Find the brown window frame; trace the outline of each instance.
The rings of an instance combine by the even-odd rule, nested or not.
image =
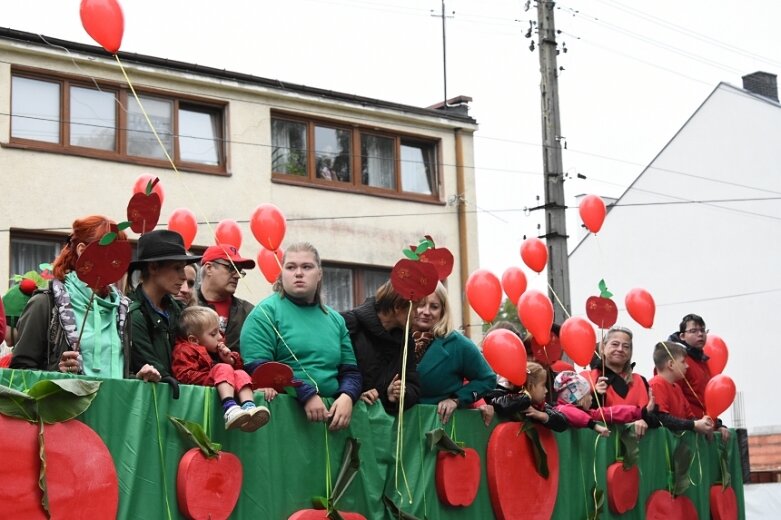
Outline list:
[[[379,274],[383,275],[387,274],[387,279],[390,279],[392,268],[385,266],[344,263],[343,263],[323,261],[322,265],[323,269],[338,269],[349,270],[351,275],[352,291],[351,298],[353,303],[349,309],[342,309],[342,311],[354,308],[362,304],[365,300],[367,282],[366,277],[368,271],[373,271]],[[326,301],[325,303],[335,308],[335,306],[330,303]],[[369,296],[374,296],[372,292]]]
[[[134,98],[129,88],[120,83],[57,73],[24,67],[14,67],[11,72],[11,81],[16,77],[56,83],[60,85],[59,112],[60,138],[58,144],[26,138],[14,137],[11,126],[14,114],[9,119],[9,138],[8,147],[31,149],[122,162],[154,167],[171,168],[168,158],[158,159],[127,154],[127,112],[123,107],[128,107],[128,100]],[[221,175],[228,175],[228,153],[226,140],[228,119],[228,103],[194,96],[176,94],[158,89],[135,89],[139,97],[151,97],[172,102],[172,122],[173,148],[171,157],[177,169],[183,171]],[[103,150],[70,144],[70,87],[80,87],[114,93],[117,101],[115,116],[115,146],[113,151]],[[193,107],[218,116],[220,121],[215,141],[219,143],[218,165],[210,165],[189,161],[185,161],[180,158],[179,129],[179,112],[183,105],[185,109]]]
[[[272,182],[363,194],[389,198],[393,198],[439,204],[444,204],[442,197],[442,180],[441,139],[415,134],[401,133],[381,128],[365,126],[330,119],[309,117],[299,114],[272,110],[270,122],[277,120],[306,124],[306,176],[273,171],[273,161],[270,166]],[[344,182],[318,178],[316,169],[315,126],[323,126],[351,132],[351,182]],[[362,183],[362,168],[361,136],[365,134],[394,139],[394,167],[395,189],[390,189],[370,186]],[[401,147],[404,143],[416,146],[429,145],[434,148],[435,173],[430,195],[402,190]],[[274,149],[272,136],[270,140],[272,155]]]

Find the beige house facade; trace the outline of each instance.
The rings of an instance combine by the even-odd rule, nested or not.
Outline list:
[[[284,244],[305,240],[318,247],[325,265],[325,293],[329,304],[342,309],[361,303],[385,279],[404,248],[428,235],[455,255],[455,269],[447,281],[456,325],[470,332],[479,332],[479,321],[462,298],[466,276],[478,266],[473,143],[476,121],[467,115],[466,98],[455,98],[453,106],[422,108],[270,80],[244,74],[124,52],[117,59],[97,47],[0,28],[0,171],[3,199],[0,209],[0,288],[4,292],[11,276],[53,259],[75,218],[98,213],[122,222],[136,180],[143,174],[158,176],[165,192],[159,229],[177,208],[189,208],[199,220],[193,250],[214,244],[214,227],[225,218],[237,221],[243,233],[241,255],[256,258],[261,248],[248,226],[253,211],[260,203],[273,203],[283,211],[287,224]],[[256,303],[271,291],[270,285],[256,268],[241,283],[237,295]],[[153,124],[160,140],[149,129]]]

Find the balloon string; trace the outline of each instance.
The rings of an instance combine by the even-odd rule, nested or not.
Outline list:
[[[413,303],[410,299],[405,329],[405,338],[402,356],[402,363],[401,384],[399,402],[399,409],[397,423],[396,450],[394,477],[394,483],[397,494],[403,499],[403,495],[399,490],[398,479],[399,473],[399,469],[401,469],[402,478],[408,495],[410,505],[413,501],[412,493],[402,461],[403,455],[403,426],[405,409],[404,409],[406,385],[406,370],[408,357],[410,329],[410,324],[412,313]]]
[[[601,438],[601,435],[597,435],[595,439],[594,446],[594,460],[592,468],[593,470],[594,484],[595,482],[594,489],[592,495],[593,503],[594,501],[595,512],[599,512],[599,502],[597,498],[597,460],[598,443]]]
[[[608,424],[605,416],[604,409],[600,402],[599,395],[596,389],[595,384],[592,377],[592,372],[588,370],[587,374],[590,385],[595,397],[595,401],[597,405],[598,411],[599,411],[603,421],[606,425]]]
[[[323,423],[324,427],[325,437],[326,465],[326,502],[328,510],[331,506],[330,501],[330,496],[332,491],[331,470],[331,463],[329,446],[328,435],[328,428],[326,423]]]
[[[168,495],[168,489],[165,483],[167,479],[166,473],[165,462],[163,447],[162,433],[160,425],[160,421],[158,407],[158,402],[156,390],[156,384],[151,385],[157,432],[157,438],[160,458],[163,487],[163,492],[168,520],[172,519],[171,510]]]
[[[560,301],[559,297],[554,290],[552,286],[548,282],[548,287],[553,295],[556,301],[559,305],[563,311],[567,318],[571,317],[570,313],[568,311],[561,301]]]

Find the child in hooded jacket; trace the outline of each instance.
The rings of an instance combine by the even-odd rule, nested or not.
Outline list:
[[[654,407],[653,395],[649,395],[649,404],[644,408],[631,405],[619,405],[590,409],[593,398],[591,386],[587,379],[573,371],[564,371],[557,375],[554,382],[554,389],[557,393],[557,404],[554,408],[565,416],[569,425],[575,428],[589,428],[594,430],[601,436],[606,437],[610,435],[610,430],[601,421],[610,424],[624,424],[633,422],[648,416]]]
[[[550,429],[560,432],[566,430],[568,426],[565,416],[556,410],[546,402],[548,372],[541,365],[535,362],[527,362],[527,377],[523,386],[516,386],[500,375],[497,379],[497,388],[487,393],[484,398],[487,404],[492,406],[501,419],[521,421],[527,418],[539,423]]]

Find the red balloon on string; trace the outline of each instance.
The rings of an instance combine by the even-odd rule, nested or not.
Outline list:
[[[257,259],[258,266],[266,279],[269,283],[274,283],[281,272],[281,263],[284,253],[281,249],[273,252],[266,249],[262,248],[258,254]]]
[[[149,182],[153,181],[158,177],[150,174],[143,174],[138,177],[133,186],[133,194],[142,193],[146,193],[146,189]],[[157,182],[152,188],[152,192],[158,195],[160,202],[160,206],[162,206],[165,197],[161,182]]]
[[[87,33],[109,53],[115,54],[120,48],[124,30],[124,17],[120,4],[115,0],[82,0],[80,7],[80,16],[83,26]]]
[[[707,383],[704,394],[706,414],[715,420],[719,416],[731,406],[736,394],[736,387],[734,382],[730,377],[723,374],[718,374]]]
[[[257,241],[265,248],[272,251],[278,250],[283,240],[286,232],[286,220],[280,209],[274,205],[269,203],[265,203],[258,206],[254,211],[250,220],[250,228]]]
[[[506,378],[515,385],[520,386],[526,382],[526,375],[527,358],[525,349],[522,342],[516,334],[506,329],[498,329],[488,333],[482,342],[483,353],[487,361],[496,373]]]
[[[528,238],[522,242],[520,250],[521,257],[524,262],[529,268],[538,273],[539,273],[546,267],[548,258],[548,252],[545,243],[538,238],[532,237],[534,238]]]
[[[198,227],[196,218],[193,212],[186,208],[175,209],[169,218],[167,226],[169,230],[178,232],[183,238],[185,248],[189,249],[196,235]]]
[[[596,346],[596,335],[592,324],[586,319],[579,317],[570,317],[562,324],[559,335],[562,346],[564,350],[577,365],[582,366],[588,366],[593,357]]]
[[[709,358],[706,363],[712,376],[717,375],[722,373],[728,361],[728,349],[726,344],[720,336],[708,334],[703,350]]]
[[[636,288],[629,291],[625,298],[625,305],[630,315],[637,323],[646,328],[652,328],[655,314],[655,303],[653,298],[649,292],[644,289]]]
[[[490,271],[483,269],[478,269],[471,274],[468,278],[465,286],[467,298],[471,306],[474,310],[485,322],[492,322],[499,310],[501,304],[502,290],[501,284],[496,276]]]
[[[579,207],[579,214],[586,228],[593,233],[597,233],[602,227],[606,214],[606,207],[604,202],[598,195],[588,195],[581,200]]]
[[[242,242],[242,232],[236,221],[231,219],[224,219],[219,222],[215,229],[216,244],[224,244],[231,245],[239,249]]]
[[[539,345],[546,345],[550,342],[551,332],[551,328],[553,323],[554,313],[552,303],[548,297],[542,293],[536,290],[528,290],[522,294],[519,300],[518,309],[518,314],[521,321],[524,326],[532,335]]]
[[[525,291],[527,287],[527,280],[525,275],[521,269],[517,267],[511,267],[506,269],[502,276],[501,283],[505,293],[513,304],[517,306],[519,298]]]

